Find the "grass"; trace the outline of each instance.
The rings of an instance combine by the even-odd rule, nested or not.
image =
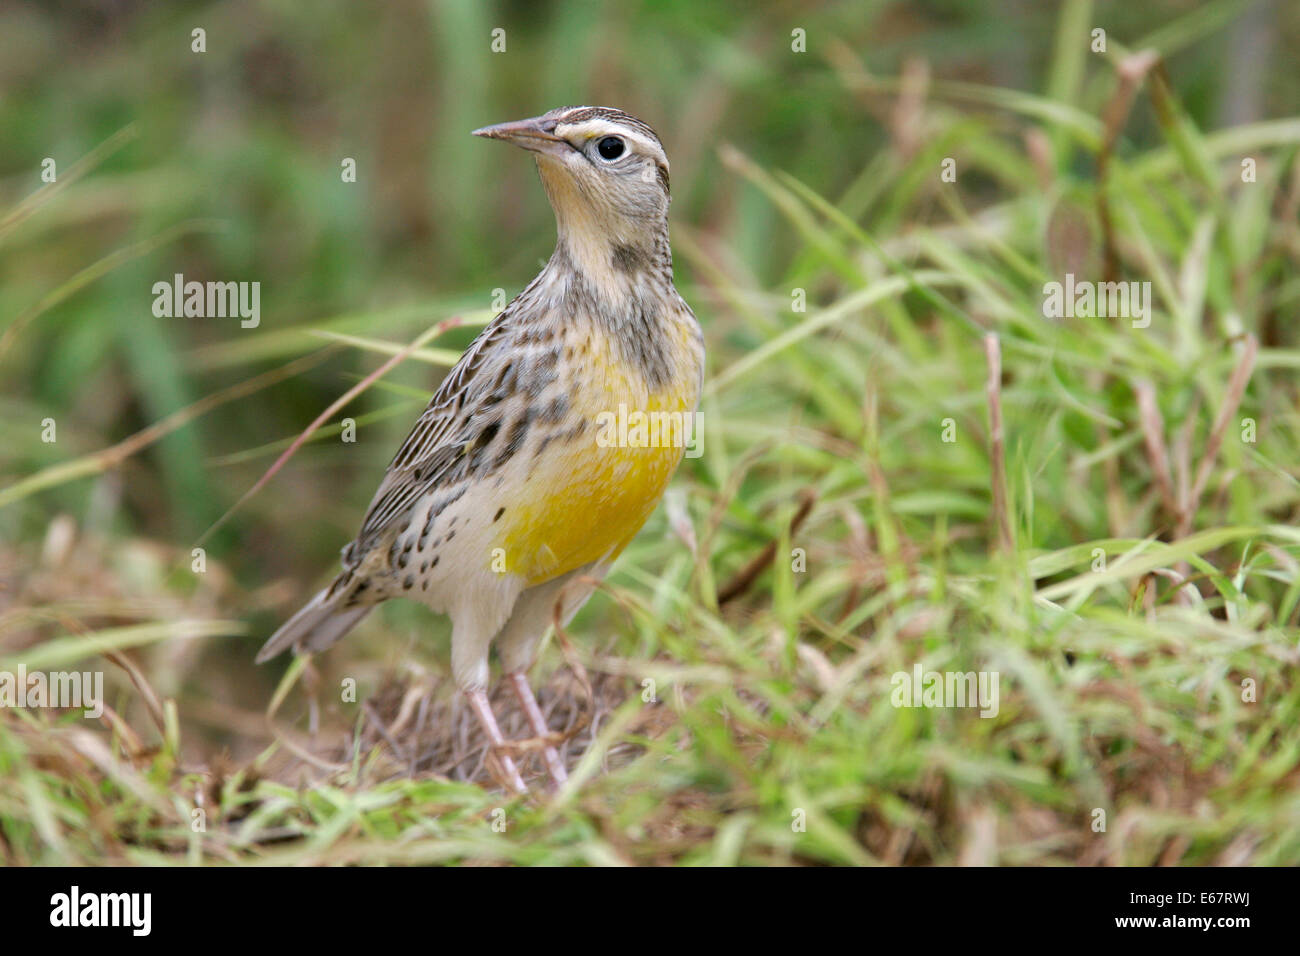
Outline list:
[[[34,441],[50,391],[5,398],[0,567],[9,584],[0,611],[0,668],[107,670],[109,708],[99,724],[52,710],[0,709],[0,857],[5,863],[1024,864],[1293,864],[1300,860],[1300,651],[1300,412],[1296,261],[1300,256],[1300,118],[1202,132],[1163,65],[1119,50],[1106,57],[1058,56],[1044,94],[871,71],[846,45],[825,55],[826,98],[895,108],[887,142],[841,181],[749,155],[743,141],[716,144],[717,175],[740,195],[734,243],[687,213],[673,222],[681,287],[702,318],[709,349],[702,457],[684,462],[668,498],[564,637],[549,644],[535,675],[554,726],[569,728],[573,783],[556,797],[507,798],[496,786],[446,677],[447,626],[413,605],[390,604],[331,652],[268,678],[249,663],[259,640],[303,598],[352,528],[383,463],[427,394],[429,366],[444,367],[470,334],[435,327],[452,316],[479,323],[491,284],[297,315],[260,332],[169,348],[154,429],[107,438],[85,404],[61,411],[58,444]],[[79,270],[159,254],[178,226],[91,253],[10,329],[10,367],[74,377],[78,364],[43,366],[60,302],[76,303]],[[1044,317],[1044,285],[1067,274],[1152,283],[1152,320]],[[0,220],[13,254],[34,261],[114,176],[99,166],[65,187],[62,205],[26,202]],[[896,674],[922,670],[998,673],[997,716],[960,708],[892,707]],[[203,573],[194,573],[193,544],[323,410],[350,388],[365,394],[333,415],[355,414],[362,441],[348,447],[323,427],[205,543]],[[238,439],[223,446],[208,428],[197,474],[169,470],[180,438],[218,417]],[[1166,24],[1151,42],[1168,59],[1219,21],[1198,12]],[[759,225],[792,251],[775,270],[756,270],[747,250]],[[1067,3],[1054,42],[1062,50],[1092,5]],[[417,353],[376,386],[366,377],[410,343]],[[211,496],[185,514],[166,504],[185,487]],[[956,159],[956,183],[940,180],[944,158]],[[1129,139],[1130,125],[1151,122],[1151,137]],[[514,262],[512,289],[533,274]]]

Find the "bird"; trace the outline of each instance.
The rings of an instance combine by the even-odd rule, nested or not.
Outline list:
[[[492,648],[534,734],[548,741],[541,754],[553,787],[560,788],[567,776],[526,675],[554,617],[567,624],[652,513],[681,460],[694,428],[705,368],[704,338],[695,314],[675,288],[667,217],[670,200],[669,164],[662,142],[650,125],[617,108],[572,105],[524,120],[483,127],[472,134],[531,151],[557,224],[555,249],[540,273],[482,330],[445,377],[386,469],[354,540],[342,549],[342,571],[269,638],[255,659],[260,664],[291,648],[298,654],[320,652],[341,639],[376,605],[394,598],[412,598],[451,620],[451,677],[481,724],[506,784],[519,793],[528,792],[488,701]],[[622,421],[663,422],[663,429],[610,428],[617,415]]]

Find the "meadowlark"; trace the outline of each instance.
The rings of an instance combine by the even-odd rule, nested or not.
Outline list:
[[[644,430],[628,440],[614,441],[600,424],[619,412],[693,420],[702,382],[704,352],[701,331],[692,311],[674,288],[668,229],[669,163],[652,127],[624,112],[606,107],[566,107],[530,119],[477,129],[473,134],[512,143],[532,152],[557,222],[556,249],[541,272],[479,335],[444,380],[389,465],[354,540],[343,549],[343,571],[271,637],[256,658],[260,663],[292,647],[299,653],[320,651],[345,636],[378,602],[411,597],[452,618],[451,673],[485,730],[509,786],[525,789],[488,702],[489,650],[493,645],[534,734],[545,738],[549,732],[526,676],[554,613],[567,622],[585,602],[602,575],[648,519],[684,453],[681,440],[646,441]],[[554,746],[542,751],[548,772],[557,787],[566,775]]]

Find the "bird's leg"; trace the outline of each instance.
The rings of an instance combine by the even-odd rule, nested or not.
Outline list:
[[[547,737],[550,732],[524,672],[520,671],[506,675],[517,696],[535,735],[541,738]],[[567,780],[567,774],[556,749],[548,743],[542,750],[548,772],[557,788]]]
[[[481,690],[466,691],[466,696],[496,753],[504,774],[511,788],[522,794],[528,792],[512,757],[501,749],[506,744],[493,714],[486,692]]]

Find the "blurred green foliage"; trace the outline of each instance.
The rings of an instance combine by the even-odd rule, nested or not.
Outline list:
[[[350,326],[405,337],[434,315],[486,305],[494,288],[517,292],[549,253],[553,226],[529,161],[467,135],[471,128],[579,101],[620,105],[657,126],[673,158],[674,219],[704,233],[760,284],[781,281],[798,257],[799,239],[758,191],[721,168],[715,147],[733,141],[758,163],[787,171],[833,200],[872,188],[862,170],[886,142],[879,119],[843,86],[830,54],[849,48],[876,74],[894,76],[907,58],[923,57],[941,77],[1033,89],[1048,83],[1058,4],[926,2],[730,3],[343,3],[152,3],[108,1],[0,4],[0,198],[10,207],[40,187],[41,161],[51,156],[62,174],[126,126],[134,137],[0,242],[0,317],[16,317],[73,275],[116,250],[189,222],[194,228],[89,284],[41,314],[4,359],[5,431],[14,431],[0,467],[16,476],[65,454],[104,446],[284,354],[242,363],[219,347],[342,315],[362,316]],[[128,470],[132,522],[179,543],[204,529],[266,462],[212,472],[206,459],[289,436],[339,391],[339,373],[358,367],[354,354],[249,403],[236,403],[169,437]],[[1224,31],[1241,4],[1213,3],[1180,34],[1167,39],[1177,86],[1198,125],[1212,125],[1235,63],[1224,55]],[[189,278],[261,281],[263,327],[246,333],[221,320],[154,319],[149,309],[151,283],[180,271]],[[1137,48],[1198,3],[1098,3],[1089,18]],[[253,536],[277,512],[275,536],[304,525],[316,501],[273,496],[231,527]],[[56,508],[78,510],[84,486],[54,491],[21,527],[13,511],[0,513],[0,531],[21,538]],[[1297,76],[1278,69],[1260,91],[1260,116],[1296,101]],[[58,451],[19,439],[48,413],[63,426]],[[1156,134],[1142,110],[1125,132],[1138,144]],[[374,439],[385,448],[405,425],[399,414]],[[358,183],[340,182],[342,158],[358,161]],[[1278,9],[1278,34],[1296,27],[1297,10]],[[355,476],[358,503],[374,480],[368,467]],[[206,30],[206,53],[191,51],[191,30]],[[795,28],[806,31],[808,53],[791,52]],[[428,385],[427,371],[407,369],[400,379]],[[342,530],[332,528],[304,545],[315,550]],[[505,53],[490,49],[496,28],[505,29]],[[288,484],[310,481],[299,461]],[[398,317],[375,313],[415,303]],[[684,286],[695,278],[678,258]]]
[[[621,106],[657,127],[671,157],[678,284],[701,318],[710,350],[704,454],[676,479],[698,552],[669,533],[661,510],[591,607],[593,644],[672,684],[673,719],[625,773],[590,780],[582,805],[524,820],[526,839],[489,842],[477,816],[438,811],[439,800],[485,812],[497,798],[423,780],[367,790],[383,773],[362,768],[323,802],[271,785],[219,794],[232,822],[256,803],[255,817],[214,852],[261,852],[259,824],[315,835],[289,850],[292,861],[402,859],[402,847],[339,846],[343,811],[386,835],[408,826],[410,859],[794,861],[985,861],[992,812],[1004,862],[1295,862],[1300,825],[1279,781],[1296,778],[1295,620],[1300,606],[1298,370],[1300,77],[1286,59],[1300,37],[1300,8],[1281,0],[1133,2],[518,3],[0,2],[0,572],[22,565],[18,606],[0,589],[0,634],[7,655],[80,652],[69,632],[98,628],[96,652],[142,648],[150,681],[219,739],[260,748],[259,721],[272,674],[248,682],[255,639],[201,645],[181,639],[268,629],[332,567],[393,451],[447,363],[410,361],[345,411],[360,423],[358,444],[339,443],[336,418],[212,539],[209,575],[183,575],[193,542],[255,482],[292,438],[397,344],[456,314],[467,323],[431,345],[455,354],[488,316],[495,289],[518,292],[552,250],[553,219],[527,156],[469,136],[471,128],[581,102]],[[65,798],[93,789],[32,768],[50,736],[39,718],[21,713],[0,734],[0,773],[23,776],[22,800],[0,788],[0,822],[21,860],[96,858],[99,847],[60,847],[112,812],[112,833],[135,832],[134,770],[119,761],[102,807]],[[1098,276],[1108,239],[1127,279],[1153,281],[1158,319],[1145,334],[1108,319],[1045,321],[1040,284],[1070,271]],[[1009,676],[1001,722],[886,707],[891,669],[995,664]],[[174,276],[261,282],[262,321],[155,318],[151,285]],[[1215,462],[1214,478],[1184,531],[1156,492],[1136,392],[1148,381],[1175,467]],[[995,545],[981,329],[1002,336],[1011,547]],[[372,689],[385,652],[418,669],[444,632],[418,607],[395,601],[367,623],[390,637],[345,652]],[[182,760],[178,729],[168,724],[156,753],[156,833],[123,849],[133,854],[212,853],[167,806]],[[769,543],[788,554],[795,503],[808,490],[819,496],[804,534],[809,574],[776,563],[744,600],[718,611],[717,591]],[[121,461],[84,457],[331,344],[299,373],[222,404]],[[1246,333],[1259,340],[1258,365],[1239,406],[1264,437],[1205,450]],[[1100,148],[1130,52],[1148,49],[1164,58],[1133,98],[1110,155]],[[1129,814],[1106,843],[1080,823],[1098,805]],[[60,565],[58,514],[72,514],[87,546]],[[632,696],[601,744],[612,747],[644,708]],[[804,838],[790,832],[790,806],[811,808],[817,823]],[[1238,699],[1243,674],[1267,688],[1266,707]],[[1170,584],[1175,566],[1195,576],[1196,594]],[[954,190],[937,175],[948,156],[961,172]],[[56,159],[60,182],[42,190],[44,158]],[[1258,182],[1241,182],[1241,157],[1258,159]],[[1089,49],[1095,27],[1107,29],[1107,54]],[[357,183],[340,180],[343,158],[357,159]],[[58,443],[39,440],[44,419],[56,419]],[[807,291],[808,311],[791,310],[792,289]],[[206,30],[206,53],[190,51],[194,28]],[[949,417],[962,440],[935,440]],[[1093,576],[1097,547],[1113,564]]]

